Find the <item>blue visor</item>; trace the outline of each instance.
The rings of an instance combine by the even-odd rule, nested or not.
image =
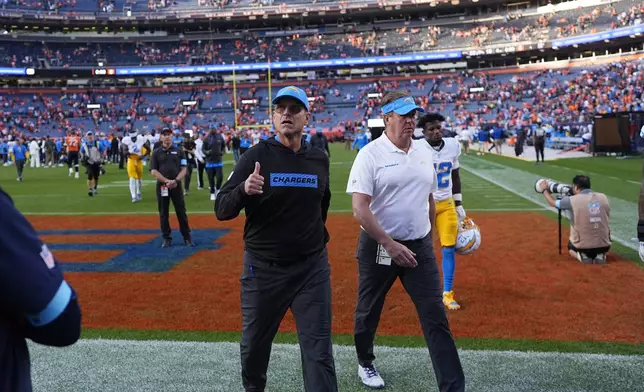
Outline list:
[[[400,115],[406,115],[412,111],[417,110],[422,113],[424,113],[424,109],[416,104],[414,98],[410,96],[402,97],[398,99],[383,106],[381,110],[382,114],[387,114],[393,111],[394,112]]]

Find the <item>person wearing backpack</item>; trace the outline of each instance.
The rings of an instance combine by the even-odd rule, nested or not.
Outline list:
[[[82,144],[81,152],[82,156],[81,161],[87,168],[88,182],[87,180],[88,190],[88,195],[91,197],[98,194],[97,189],[99,179],[101,172],[101,167],[104,150],[104,146],[102,143],[95,139],[94,135],[91,131],[86,134],[87,138],[86,142]]]

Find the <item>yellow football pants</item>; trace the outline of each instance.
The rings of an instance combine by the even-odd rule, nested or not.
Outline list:
[[[436,203],[436,219],[435,223],[439,236],[442,247],[450,247],[455,245],[458,232],[458,217],[454,200],[451,198]]]
[[[143,172],[143,164],[142,160],[128,158],[127,163],[127,171],[128,177],[133,179],[142,180]]]

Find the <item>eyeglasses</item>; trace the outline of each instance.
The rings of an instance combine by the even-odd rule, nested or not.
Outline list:
[[[282,105],[276,105],[274,108],[274,112],[275,112],[281,115],[286,113],[287,112],[291,114],[297,114],[301,113],[304,109],[304,107],[300,105],[292,105],[288,106]]]

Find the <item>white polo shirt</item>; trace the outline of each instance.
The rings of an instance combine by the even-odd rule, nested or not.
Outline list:
[[[372,197],[370,209],[385,232],[395,240],[413,240],[425,237],[431,230],[429,215],[429,195],[437,191],[437,177],[433,164],[433,153],[425,140],[413,140],[408,153],[398,148],[388,138],[384,132],[381,137],[368,144],[358,153],[351,170],[347,187],[347,193],[362,193]]]

